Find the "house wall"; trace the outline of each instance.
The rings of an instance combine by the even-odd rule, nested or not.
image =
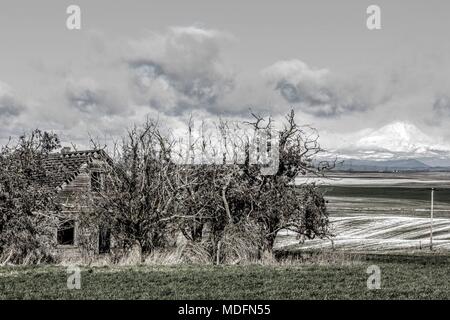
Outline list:
[[[89,229],[81,228],[78,221],[80,214],[88,214],[92,209],[89,204],[89,201],[92,196],[91,189],[91,170],[104,171],[104,162],[99,160],[94,160],[92,163],[83,165],[80,169],[79,174],[72,180],[68,183],[62,186],[62,190],[58,193],[58,201],[63,205],[63,214],[68,216],[68,219],[75,219],[74,238],[74,245],[57,245],[55,253],[57,259],[67,263],[71,261],[78,261],[84,257],[98,253],[98,229],[96,225]],[[86,249],[86,240],[90,245]],[[55,230],[55,242],[56,240],[57,230]]]

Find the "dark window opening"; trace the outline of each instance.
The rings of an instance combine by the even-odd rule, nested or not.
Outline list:
[[[65,222],[58,228],[57,235],[57,243],[60,245],[74,245],[75,227],[74,229],[75,224],[73,220]]]
[[[100,192],[102,189],[102,180],[101,173],[96,171],[92,171],[94,172],[91,172],[91,190],[95,192]]]
[[[100,227],[99,230],[99,252],[100,254],[104,253],[108,253],[110,252],[111,236],[111,232],[109,228],[105,227]]]

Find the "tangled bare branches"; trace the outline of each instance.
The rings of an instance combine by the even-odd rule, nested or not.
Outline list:
[[[175,152],[177,141],[162,133],[156,122],[146,122],[143,127],[132,129],[123,144],[122,151],[113,170],[111,184],[102,196],[104,200],[100,202],[104,221],[108,221],[120,243],[129,246],[137,243],[143,252],[150,252],[154,249],[168,245],[179,231],[190,243],[197,243],[208,250],[208,256],[217,263],[257,258],[267,251],[271,252],[278,232],[284,229],[294,230],[303,238],[328,237],[328,218],[324,200],[318,189],[313,185],[295,186],[295,178],[300,175],[311,174],[323,174],[329,165],[314,166],[313,160],[322,150],[318,144],[317,135],[308,135],[295,123],[295,116],[292,111],[286,118],[286,122],[282,130],[275,132],[272,120],[253,115],[256,120],[244,124],[250,131],[241,131],[242,124],[232,123],[221,120],[215,128],[215,139],[211,133],[206,134],[202,124],[198,137],[190,136],[194,129],[192,118],[189,124],[188,144],[184,151]],[[263,153],[277,147],[278,166],[274,174],[269,175],[262,173],[266,164],[252,161],[252,144],[260,131],[273,136],[264,144],[258,143],[257,152]],[[186,160],[181,163],[176,161],[177,157]],[[278,138],[277,145],[272,142]],[[205,159],[214,161],[205,163]]]
[[[59,207],[54,200],[54,191],[44,181],[52,178],[46,170],[43,164],[43,159],[53,150],[59,146],[59,141],[56,135],[36,130],[27,135],[21,136],[17,143],[11,142],[0,150],[0,263],[33,263],[48,259],[51,255],[51,250],[54,244],[54,228],[58,222],[56,218]],[[44,212],[53,212],[54,214],[48,215]]]
[[[131,128],[115,151],[112,165],[107,169],[103,188],[85,197],[91,209],[78,217],[80,228],[95,230],[109,229],[115,246],[125,252],[138,247],[142,262],[147,255],[161,248],[166,249],[176,245],[176,240],[181,234],[187,242],[184,258],[187,262],[186,252],[195,252],[195,261],[209,261],[213,263],[235,263],[257,259],[272,252],[278,232],[287,229],[296,232],[300,238],[329,237],[328,216],[323,196],[315,185],[296,185],[295,178],[305,174],[321,175],[332,166],[327,162],[314,163],[316,156],[322,152],[316,131],[297,125],[293,111],[287,115],[282,129],[276,130],[274,121],[253,114],[253,120],[245,123],[230,122],[221,119],[211,131],[207,131],[204,123],[200,126],[198,135],[194,137],[194,121],[190,121],[186,143],[163,130],[157,121],[148,120],[141,126]],[[41,160],[60,144],[55,135],[36,131],[30,136],[21,138],[15,147],[6,146],[0,153],[0,260],[20,262],[44,259],[51,248],[54,231],[59,209],[51,190],[42,182],[51,179]],[[86,238],[90,248],[97,244]],[[81,235],[79,241],[84,244]]]

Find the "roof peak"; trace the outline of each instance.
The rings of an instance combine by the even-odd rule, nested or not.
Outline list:
[[[79,150],[50,153],[44,160],[44,165],[49,174],[49,179],[48,183],[52,186],[57,187],[61,187],[64,183],[68,183],[78,175],[82,166],[82,165],[90,163],[95,160],[104,160],[112,166],[112,161],[106,152],[102,149],[91,149],[89,150]]]
[[[78,155],[87,154],[98,153],[102,153],[106,154],[106,152],[102,149],[95,149],[77,150],[70,150],[70,147],[68,150],[68,147],[63,147],[63,148],[58,151],[59,152],[50,153],[50,155]]]

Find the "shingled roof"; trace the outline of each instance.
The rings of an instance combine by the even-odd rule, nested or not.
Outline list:
[[[44,182],[51,188],[61,189],[63,185],[71,182],[80,172],[84,164],[88,164],[97,159],[103,159],[111,165],[112,161],[108,155],[102,150],[84,150],[82,151],[67,151],[59,153],[54,153],[50,154],[42,161],[47,174]]]

